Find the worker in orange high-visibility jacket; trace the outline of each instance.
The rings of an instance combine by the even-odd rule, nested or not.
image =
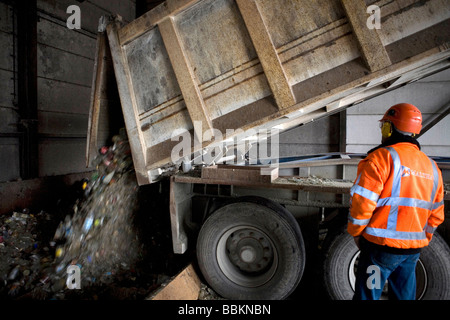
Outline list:
[[[415,300],[416,283],[415,278],[415,267],[420,255],[420,249],[428,245],[436,228],[444,221],[443,182],[441,172],[436,163],[420,150],[420,143],[413,137],[421,131],[422,115],[418,108],[410,104],[402,103],[390,107],[380,121],[382,144],[369,151],[367,157],[358,164],[357,177],[351,190],[351,199],[347,230],[354,238],[361,251],[356,275],[355,294],[354,299],[379,300],[384,285],[387,279],[389,299]]]

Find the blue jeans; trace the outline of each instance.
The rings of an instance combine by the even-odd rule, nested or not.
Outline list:
[[[388,296],[390,300],[415,300],[416,296],[416,284],[415,269],[420,253],[410,254],[393,254],[370,246],[369,248],[362,247],[356,274],[355,293],[353,300],[379,300],[386,280],[388,281]]]

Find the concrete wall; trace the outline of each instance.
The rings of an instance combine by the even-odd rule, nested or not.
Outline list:
[[[280,134],[279,139],[279,153],[280,157],[300,155],[306,155],[331,152],[338,152],[340,149],[340,114],[336,114],[331,116],[319,119],[317,121],[313,121]]]
[[[381,139],[381,135],[378,121],[389,107],[397,103],[404,102],[412,103],[420,109],[423,115],[423,122],[425,122],[437,112],[441,107],[450,102],[450,69],[443,71],[389,92],[385,94],[371,99],[347,109],[346,140],[346,151],[351,152],[364,153],[379,144]],[[446,117],[425,133],[418,140],[422,146],[422,150],[430,156],[443,156],[450,157],[450,115]]]
[[[126,23],[135,19],[135,0],[90,0],[82,2],[67,0],[37,0],[38,18],[37,28],[38,112],[39,164],[39,177],[77,173],[88,171],[85,165],[85,153],[90,94],[93,71],[98,21],[101,15],[120,14]],[[18,124],[20,121],[14,95],[17,91],[17,84],[14,80],[14,54],[16,54],[13,43],[13,14],[11,6],[0,2],[0,81],[1,85],[0,96],[0,182],[20,179],[20,164]],[[68,30],[66,23],[71,13],[66,13],[67,7],[74,4],[81,8],[81,29]]]
[[[15,179],[19,178],[19,135],[17,125],[19,121],[18,108],[16,107],[17,99],[14,95],[17,91],[17,85],[13,79],[18,75],[13,72],[17,69],[17,64],[14,64],[14,60],[12,56],[14,52],[13,40],[13,32],[14,28],[12,12],[12,7],[0,2],[0,101],[0,181]]]

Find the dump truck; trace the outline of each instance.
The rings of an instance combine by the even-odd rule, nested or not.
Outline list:
[[[293,293],[302,279],[310,250],[320,248],[323,253],[322,270],[324,287],[331,299],[351,299],[359,251],[345,230],[349,204],[349,191],[355,178],[357,165],[365,154],[333,153],[279,157],[277,146],[279,133],[344,110],[358,103],[450,67],[450,9],[446,0],[405,0],[401,1],[342,0],[168,0],[127,24],[118,16],[100,18],[93,80],[86,155],[88,166],[122,118],[129,138],[137,181],[141,186],[162,181],[170,182],[170,218],[174,254],[184,254],[189,248],[195,250],[199,268],[204,279],[218,294],[229,299],[286,299]],[[417,299],[450,299],[450,251],[444,238],[436,233],[429,247],[424,249],[417,267]],[[436,158],[447,186],[450,179],[449,158]],[[445,205],[447,211],[450,194],[446,188]]]

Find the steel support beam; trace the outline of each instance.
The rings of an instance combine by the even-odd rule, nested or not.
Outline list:
[[[450,115],[450,101],[443,106],[432,116],[424,122],[423,123],[421,132],[418,134],[417,139],[429,130],[448,115],[449,113]]]

